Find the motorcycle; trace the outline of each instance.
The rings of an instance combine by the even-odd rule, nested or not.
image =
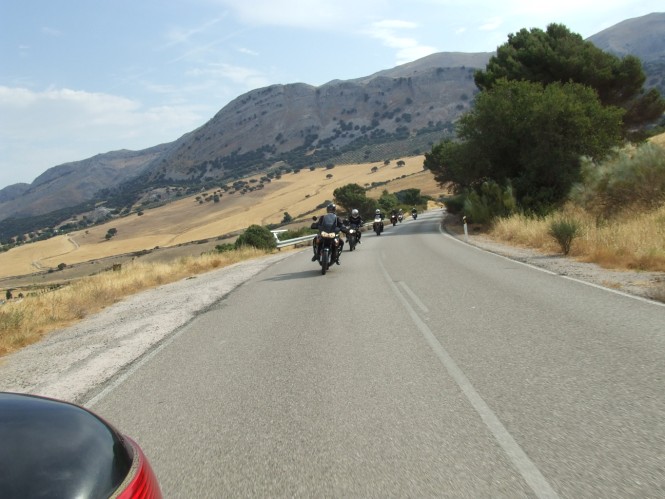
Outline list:
[[[347,227],[348,227],[347,238],[349,245],[349,251],[353,251],[358,243],[359,237],[359,233],[360,227],[356,224],[352,224],[346,219],[344,222]]]
[[[417,213],[416,211],[412,211],[411,215],[412,215],[413,220],[416,220],[417,218]]]
[[[374,220],[373,225],[373,229],[377,236],[379,236],[383,230],[384,226],[381,217],[377,215]]]
[[[392,214],[390,218],[391,222],[393,226],[396,226],[397,222],[397,216],[394,214]]]
[[[340,246],[339,233],[335,228],[328,231],[323,229],[319,229],[318,242],[317,260],[321,267],[321,272],[324,276],[331,265],[331,264],[337,260]],[[311,228],[316,229],[318,228],[316,222],[311,224]],[[316,216],[313,220],[317,220]]]
[[[403,215],[402,213],[398,213],[398,221],[400,224],[403,220]]]

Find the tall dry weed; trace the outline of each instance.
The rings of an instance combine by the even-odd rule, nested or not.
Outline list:
[[[9,301],[0,307],[0,356],[4,355],[37,341],[50,332],[72,324],[132,294],[164,284],[177,281],[194,274],[198,274],[246,260],[263,256],[266,252],[249,247],[218,254],[204,254],[198,257],[187,257],[168,263],[143,262],[135,261],[123,266],[119,271],[110,271],[84,278],[57,289],[31,294],[22,299]]]
[[[570,256],[583,261],[596,263],[607,268],[652,271],[665,271],[665,205],[652,211],[625,210],[612,219],[599,222],[595,216],[581,208],[570,204],[560,211],[545,217],[536,218],[519,215],[497,220],[488,233],[496,239],[543,251],[557,251],[557,243],[547,232],[552,221],[562,217],[574,220],[579,224],[579,233],[573,242],[570,251]]]

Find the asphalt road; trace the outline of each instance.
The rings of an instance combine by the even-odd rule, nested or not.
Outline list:
[[[306,249],[271,266],[201,313],[95,402],[93,409],[137,439],[149,456],[167,498],[248,497],[665,497],[665,308],[553,275],[471,247],[440,233],[437,211],[386,229],[381,237],[365,232],[362,244],[324,277]]]

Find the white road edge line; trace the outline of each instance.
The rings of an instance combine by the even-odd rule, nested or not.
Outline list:
[[[408,286],[405,282],[401,281],[399,283],[404,290],[411,298],[414,303],[425,313],[429,313],[429,309],[424,304],[418,297]]]
[[[557,494],[536,466],[530,459],[475,389],[465,375],[428,327],[420,318],[391,278],[383,263],[379,262],[383,274],[395,294],[402,303],[412,320],[434,352],[481,418],[518,471],[534,492],[538,498],[559,498]]]
[[[524,262],[514,259],[487,249],[482,248],[461,240],[451,235],[444,232],[439,224],[439,232],[444,236],[460,244],[462,244],[481,252],[490,253],[504,259],[530,268],[536,270],[566,279],[574,282],[592,287],[649,304],[665,307],[665,303],[660,302],[620,291],[600,285],[561,274]]]
[[[92,408],[99,402],[119,386],[122,384],[139,369],[153,358],[177,338],[184,333],[187,327],[183,327],[174,334],[161,343],[153,350],[141,358],[121,375],[114,379],[100,392],[85,403],[84,406],[88,408]]]

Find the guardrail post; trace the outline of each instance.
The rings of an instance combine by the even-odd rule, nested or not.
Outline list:
[[[463,222],[465,238],[465,241],[468,242],[468,232],[467,221],[467,217],[465,216],[463,216]]]

